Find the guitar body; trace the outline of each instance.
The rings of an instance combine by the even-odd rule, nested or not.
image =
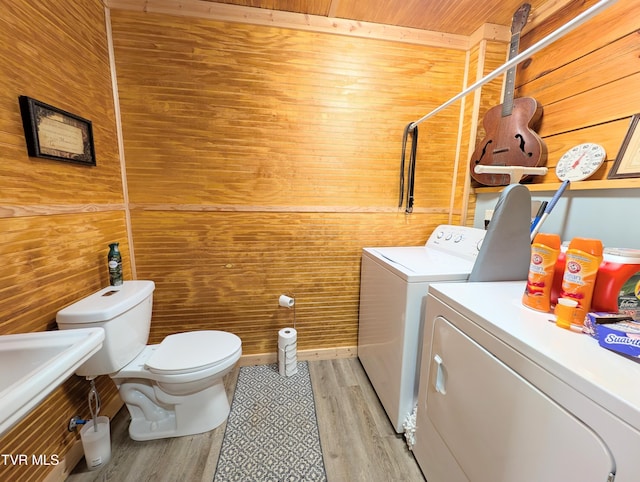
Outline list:
[[[534,130],[542,115],[542,108],[535,99],[527,97],[512,99],[512,109],[510,115],[504,115],[504,109],[502,105],[491,108],[486,114],[483,120],[483,125],[486,133],[485,138],[481,141],[472,155],[470,164],[471,176],[479,183],[488,186],[499,186],[509,184],[509,176],[505,174],[479,174],[474,171],[475,165],[496,166],[512,166],[537,167],[545,164],[547,159],[547,148],[545,143],[542,139]]]

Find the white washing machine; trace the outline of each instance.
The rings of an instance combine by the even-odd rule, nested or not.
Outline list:
[[[640,480],[640,387],[640,363],[600,347],[596,340],[586,335],[559,328],[553,322],[553,315],[530,310],[520,303],[526,282],[469,283],[459,284],[434,284],[427,297],[414,454],[428,482],[467,482],[471,481],[518,482],[560,481],[567,482],[633,482]]]
[[[446,225],[440,225],[432,234],[424,246],[363,248],[362,258],[358,345],[358,356],[385,410],[397,433],[403,432],[403,424],[411,414],[417,401],[420,353],[424,307],[423,301],[430,283],[435,281],[464,282],[468,279],[486,231],[477,228]]]

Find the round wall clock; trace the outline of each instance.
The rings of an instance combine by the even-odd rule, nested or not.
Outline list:
[[[563,181],[580,181],[586,179],[598,170],[606,158],[606,154],[604,149],[601,145],[593,143],[583,143],[572,148],[563,155],[558,162],[555,169],[557,177]]]

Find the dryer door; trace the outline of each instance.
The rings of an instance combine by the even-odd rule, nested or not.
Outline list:
[[[591,429],[442,317],[435,318],[431,367],[426,406],[427,416],[469,480],[474,481],[510,482],[569,481],[606,481],[609,474],[615,472],[615,465],[609,450],[599,436]]]

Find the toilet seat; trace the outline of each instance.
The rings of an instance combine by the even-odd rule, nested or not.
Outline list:
[[[177,375],[189,373],[209,368],[224,362],[235,355],[241,347],[241,339],[234,334],[222,331],[206,330],[202,331],[187,332],[169,335],[159,344],[154,352],[146,361],[145,366],[150,372],[163,375]]]
[[[242,353],[241,339],[234,334],[216,331],[196,331],[174,335],[169,335],[165,340],[169,339],[173,341],[153,345],[148,345],[130,362],[120,370],[109,375],[118,384],[127,379],[147,379],[162,383],[188,383],[216,376],[233,366],[239,360]],[[164,343],[164,348],[156,361],[151,362],[152,368],[148,365]],[[175,346],[175,351],[171,348]]]

